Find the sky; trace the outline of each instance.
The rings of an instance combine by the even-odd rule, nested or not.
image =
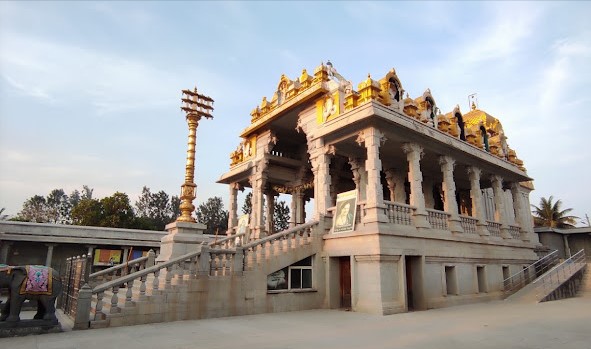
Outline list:
[[[98,199],[120,191],[128,194],[133,204],[144,186],[178,196],[184,177],[188,129],[181,107],[181,90],[194,87],[215,100],[214,120],[202,120],[198,126],[195,181],[198,186],[196,204],[218,195],[227,203],[230,188],[216,182],[229,168],[229,155],[240,142],[239,133],[250,124],[250,112],[260,103],[263,96],[271,97],[282,73],[294,80],[304,68],[311,72],[322,62],[331,61],[340,74],[357,86],[369,73],[378,80],[394,67],[406,91],[415,99],[429,87],[439,108],[446,114],[458,104],[464,113],[468,111],[468,95],[477,93],[479,108],[500,119],[511,146],[523,161],[536,189],[529,198],[533,205],[551,194],[581,218],[591,213],[589,130],[591,115],[591,2],[337,2],[266,2],[114,1],[102,2],[4,2],[0,2],[0,208],[5,208],[5,214],[16,215],[26,200],[35,195],[46,195],[53,189],[62,188],[68,193],[87,184]]]

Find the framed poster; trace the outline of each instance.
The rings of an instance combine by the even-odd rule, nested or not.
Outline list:
[[[333,220],[333,233],[349,232],[354,230],[356,214],[357,191],[355,190],[341,193],[337,194],[336,207],[336,212],[335,216]]]

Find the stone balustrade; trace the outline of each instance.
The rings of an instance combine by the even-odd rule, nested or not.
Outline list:
[[[477,219],[473,217],[463,215],[459,215],[460,219],[461,225],[465,233],[470,234],[478,234],[477,229],[477,225],[478,219]]]
[[[384,201],[386,208],[386,214],[388,218],[390,223],[404,225],[412,225],[412,214],[414,207],[406,204],[395,202],[388,201]]]
[[[140,257],[136,259],[90,274],[88,282],[93,287],[102,283],[110,281],[121,276],[127,275],[154,265],[154,251],[151,249],[147,256]]]
[[[449,230],[448,229],[448,221],[450,217],[451,216],[447,213],[442,211],[431,209],[426,209],[426,210],[428,214],[427,218],[429,223],[433,229]]]
[[[221,239],[213,242],[209,245],[211,249],[232,249],[244,245],[246,237],[246,233],[240,233],[238,234],[234,234],[230,236]]]
[[[513,239],[520,239],[520,227],[515,225],[509,225],[509,230],[510,234]]]
[[[243,246],[245,256],[244,261],[244,265],[245,269],[252,270],[257,263],[272,258],[274,256],[283,254],[284,252],[312,242],[314,228],[320,223],[317,221],[313,221],[295,227],[249,243]]]
[[[501,223],[490,221],[487,220],[487,228],[491,236],[502,238],[501,231]]]

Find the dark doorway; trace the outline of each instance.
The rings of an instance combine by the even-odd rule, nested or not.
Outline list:
[[[405,264],[406,286],[406,291],[408,307],[408,311],[421,310],[420,300],[422,296],[421,261],[421,256],[405,256]]]
[[[341,308],[351,308],[351,270],[350,257],[340,257],[339,260],[340,278],[339,276],[340,290],[340,304]]]

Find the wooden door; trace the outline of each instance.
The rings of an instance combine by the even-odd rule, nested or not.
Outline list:
[[[342,257],[339,259],[340,269],[340,300],[341,308],[351,308],[351,272],[350,257]]]

